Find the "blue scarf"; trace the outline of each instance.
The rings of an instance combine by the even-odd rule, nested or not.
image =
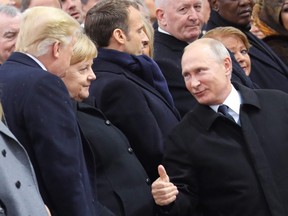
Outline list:
[[[155,61],[148,57],[149,56],[141,55],[137,56],[114,50],[109,49],[99,48],[99,53],[97,58],[112,62],[128,70],[146,82],[154,88],[164,97],[171,107],[174,107],[174,103],[171,94],[170,94],[166,80],[161,71],[159,67],[155,62]]]

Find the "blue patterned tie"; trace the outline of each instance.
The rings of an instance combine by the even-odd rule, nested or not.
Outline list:
[[[228,113],[228,108],[230,108],[226,105],[220,105],[218,108],[218,112],[222,114],[226,117],[234,122],[235,122],[234,118]]]

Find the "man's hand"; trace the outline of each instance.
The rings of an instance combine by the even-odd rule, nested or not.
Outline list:
[[[161,206],[168,205],[176,200],[176,195],[179,193],[176,186],[172,183],[170,182],[169,177],[166,172],[165,168],[161,165],[160,166],[159,164],[158,169],[159,178],[153,182],[152,187],[152,194],[156,204]]]

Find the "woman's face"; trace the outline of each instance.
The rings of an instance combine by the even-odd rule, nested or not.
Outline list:
[[[281,12],[281,19],[284,27],[288,32],[288,0],[286,0],[283,5]]]
[[[222,37],[221,40],[221,41],[227,49],[228,49],[234,54],[235,58],[241,67],[244,71],[247,76],[250,74],[251,70],[251,61],[248,52],[248,50],[243,42],[240,38],[235,35],[231,35],[231,36]]]
[[[82,101],[89,96],[89,89],[91,82],[92,81],[96,79],[96,77],[91,67],[93,63],[92,59],[88,60],[85,60],[76,64],[70,66],[66,73],[66,77],[62,78],[69,92],[71,98],[72,98],[77,101]]]

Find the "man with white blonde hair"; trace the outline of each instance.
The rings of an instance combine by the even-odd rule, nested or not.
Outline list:
[[[73,46],[81,30],[79,23],[61,9],[40,6],[27,9],[23,14],[15,51],[1,67],[0,72],[1,99],[7,123],[10,129],[26,150],[33,164],[39,185],[40,192],[52,215],[59,216],[91,216],[98,215],[94,204],[94,192],[90,184],[80,136],[75,115],[73,110],[68,91],[60,77],[64,77],[66,71],[70,65],[70,61],[73,51]]]

